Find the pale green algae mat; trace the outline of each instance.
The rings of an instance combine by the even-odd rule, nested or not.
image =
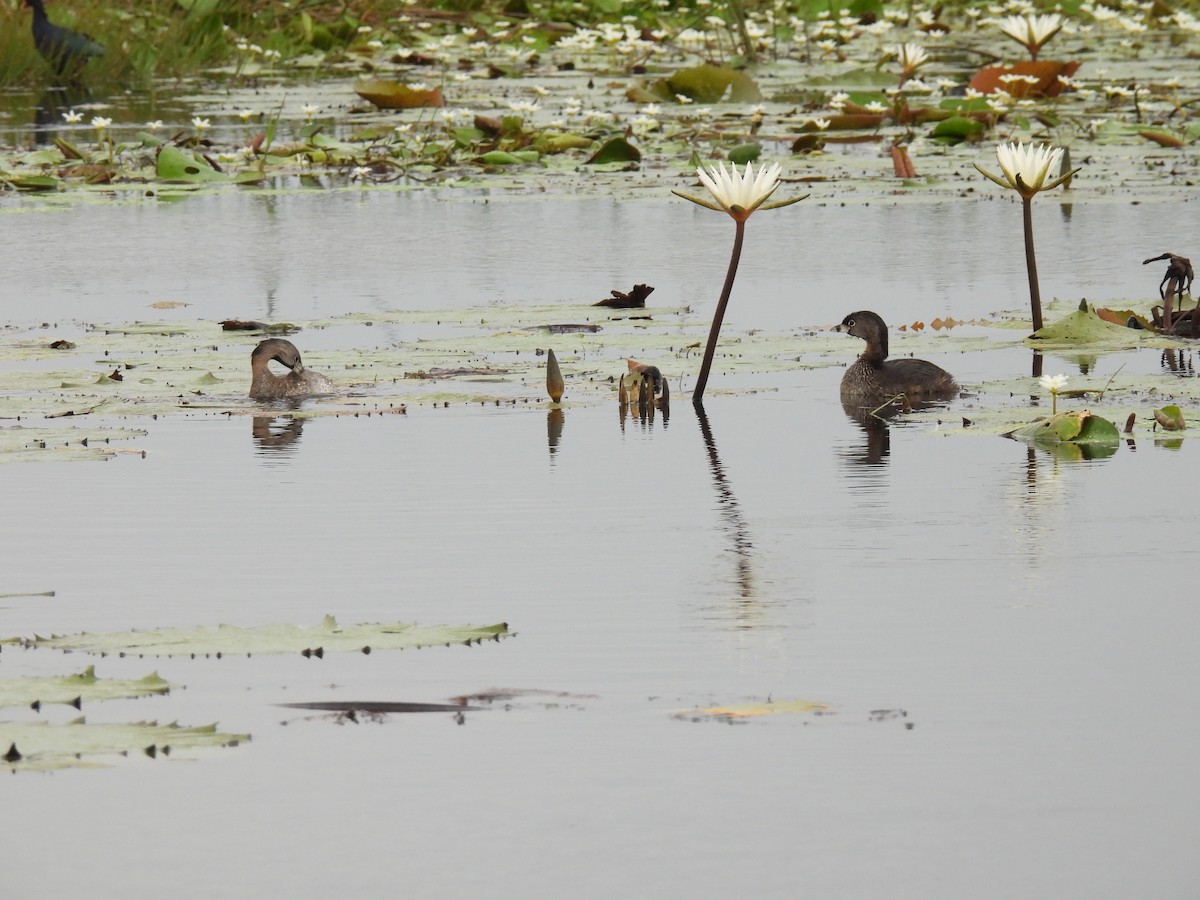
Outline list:
[[[431,25],[416,44],[408,22],[375,26],[342,51],[276,61],[246,43],[216,89],[185,97],[193,113],[176,122],[132,121],[115,101],[61,110],[62,131],[52,147],[0,149],[1,213],[65,204],[153,203],[164,197],[210,191],[410,191],[436,187],[448,198],[605,195],[668,200],[671,187],[694,192],[695,165],[716,160],[783,160],[786,174],[779,198],[812,192],[808,202],[958,202],[998,192],[970,164],[995,168],[992,147],[1000,140],[1044,141],[1068,147],[1081,171],[1070,187],[1070,203],[1175,200],[1197,177],[1195,102],[1200,81],[1190,50],[1199,25],[1191,14],[1157,2],[1149,7],[1082,4],[1040,48],[1037,69],[991,14],[888,6],[872,18],[820,14],[805,20],[765,11],[733,29],[719,15],[658,31],[619,21],[592,29],[497,21],[465,28]],[[428,311],[397,309],[285,324],[348,336],[340,350],[305,351],[305,363],[332,376],[338,392],[306,403],[295,416],[401,414],[412,404],[543,404],[544,350],[555,349],[572,403],[615,403],[615,383],[631,350],[674,376],[682,399],[708,324],[689,309],[653,307],[644,313],[558,305]],[[89,323],[67,344],[49,327],[8,327],[0,340],[0,461],[96,459],[141,452],[136,444],[158,417],[197,412],[245,415],[263,411],[245,398],[245,358],[262,333],[228,334],[216,321]],[[284,626],[11,638],[4,655],[41,646],[105,653],[206,655],[380,649],[501,639],[507,627],[347,626],[328,621],[310,630]],[[248,736],[152,723],[94,727],[81,718],[68,724],[0,721],[0,749],[13,769],[57,768],[122,753],[236,744]],[[952,321],[906,337],[905,352],[976,352],[1024,346],[1098,353],[1185,345],[1174,338],[1108,325],[1066,303],[1048,306],[1048,320],[1078,324],[1031,341],[1023,308],[979,322],[960,338]],[[846,339],[803,327],[787,333],[743,332],[723,335],[722,371],[753,377],[845,362]],[[1092,410],[1119,422],[1135,411],[1139,432],[1157,426],[1153,410],[1194,400],[1193,382],[1134,375],[1101,383],[1073,382]],[[11,707],[147,696],[169,689],[159,678],[108,682],[89,671],[56,678],[11,678],[0,681],[0,702]],[[1036,418],[1021,398],[1040,393],[1036,378],[970,385],[962,408],[974,434],[1011,430]],[[367,323],[427,327],[425,340],[361,352],[352,338]],[[753,49],[758,62],[745,68],[699,65],[714,58],[734,62],[735,48]],[[1148,318],[1150,298],[1120,304],[1122,311]],[[1066,202],[1060,191],[1036,203]],[[1021,63],[986,74],[988,64]]]

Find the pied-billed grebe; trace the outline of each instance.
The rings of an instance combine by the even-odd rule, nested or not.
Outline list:
[[[936,365],[924,360],[906,358],[888,361],[888,338],[887,327],[879,315],[869,311],[859,311],[849,315],[834,329],[864,339],[867,345],[866,349],[854,363],[848,367],[841,381],[841,396],[843,403],[882,403],[902,394],[910,401],[950,398],[959,389],[952,375]]]
[[[251,354],[252,382],[249,393],[250,397],[257,400],[269,400],[307,396],[332,392],[334,388],[332,381],[324,375],[307,369],[303,366],[299,352],[291,342],[283,339],[274,338],[261,341]],[[283,376],[278,376],[270,371],[268,364],[272,359],[292,370]]]

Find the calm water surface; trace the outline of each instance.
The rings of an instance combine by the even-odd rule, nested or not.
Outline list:
[[[153,669],[186,689],[152,700],[91,705],[92,721],[157,718],[252,732],[253,742],[191,761],[131,759],[109,769],[6,778],[0,841],[10,859],[4,897],[103,895],[109,887],[127,897],[295,896],[720,897],[1194,897],[1197,722],[1191,693],[1200,676],[1187,513],[1198,501],[1191,442],[1171,451],[1144,440],[1100,462],[1067,463],[1000,438],[960,435],[953,408],[942,433],[903,424],[869,436],[840,410],[836,367],[760,378],[771,393],[710,399],[706,424],[683,402],[666,422],[620,424],[615,407],[567,407],[559,436],[544,407],[413,407],[407,416],[264,422],[200,414],[147,423],[146,459],[0,467],[6,560],[0,591],[57,590],[56,597],[3,600],[4,634],[178,625],[319,620],[509,623],[519,636],[498,645],[308,659],[124,660],[3,651],[0,674],[62,673],[95,662],[101,676],[140,676]],[[247,193],[8,216],[9,258],[28,261],[7,274],[8,322],[123,320],[163,315],[146,305],[167,298],[196,304],[164,315],[317,317],[360,309],[589,300],[649,280],[663,304],[711,304],[728,249],[728,223],[669,203],[488,203],[375,192],[267,197]],[[972,317],[1023,303],[1018,233],[994,224],[1017,206],[823,207],[799,208],[753,219],[731,324],[780,328],[838,320],[849,309],[875,306],[891,318]],[[1142,296],[1157,283],[1139,260],[1172,247],[1164,210],[1107,206],[1077,207],[1068,221],[1046,204],[1043,291],[1068,296]],[[492,687],[569,691],[571,697],[469,714],[463,726],[440,714],[341,727],[275,704],[328,699],[436,701]],[[829,716],[778,716],[736,727],[676,718],[676,711],[770,699],[826,702]],[[973,354],[962,366],[1028,371],[1027,358]],[[1131,265],[1119,254],[1141,228]]]

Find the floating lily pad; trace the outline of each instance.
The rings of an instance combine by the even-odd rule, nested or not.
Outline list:
[[[1184,430],[1186,427],[1184,416],[1179,406],[1175,405],[1169,405],[1154,411],[1154,418],[1158,425],[1164,429],[1171,431]]]
[[[1013,431],[1005,435],[1015,439],[1036,444],[1065,443],[1110,445],[1114,448],[1118,445],[1120,438],[1119,430],[1115,424],[1086,410],[1058,413]]]
[[[937,123],[929,135],[940,143],[956,144],[969,140],[977,139],[986,130],[983,122],[963,116],[952,116]]]
[[[756,160],[761,156],[762,150],[761,146],[755,143],[747,143],[733,147],[728,153],[728,160],[736,165],[742,165]]]
[[[1090,307],[1086,309],[1079,309],[1062,318],[1043,327],[1029,337],[1027,342],[1040,347],[1049,344],[1076,344],[1097,343],[1120,344],[1132,346],[1140,343],[1147,332],[1121,326],[1104,320]]]
[[[228,180],[227,176],[215,170],[208,162],[191,151],[175,146],[167,145],[162,147],[158,155],[156,171],[159,179],[168,183],[179,183],[194,184]]]
[[[1019,75],[1037,78],[1037,83],[1028,85],[1028,90],[1022,90],[1019,96],[1056,96],[1063,90],[1064,84],[1059,79],[1059,75],[1070,77],[1080,68],[1079,61],[1059,61],[1039,60],[1017,62],[1009,65],[986,67],[973,76],[969,84],[971,89],[987,94],[1000,90],[1009,91],[1009,86],[1000,79],[1006,75]]]
[[[53,677],[26,677],[0,678],[0,707],[16,707],[51,704],[66,704],[80,707],[82,703],[112,699],[124,699],[167,693],[171,686],[155,672],[141,679],[99,679],[95,674],[94,667],[89,666],[82,672],[74,675]]]
[[[640,151],[633,145],[623,138],[617,137],[609,140],[604,144],[587,160],[587,164],[602,164],[606,163],[639,161],[641,157]]]
[[[339,626],[333,617],[327,616],[321,624],[313,627],[303,627],[286,624],[241,627],[226,625],[93,634],[3,639],[0,643],[13,643],[25,647],[124,655],[178,656],[182,655],[216,657],[231,654],[261,654],[302,653],[312,656],[322,656],[327,652],[338,652],[409,649],[441,645],[481,643],[485,639],[495,641],[511,635],[505,623],[487,626],[426,626],[404,623]]]
[[[724,99],[737,103],[752,103],[761,101],[762,96],[757,84],[750,76],[743,72],[722,66],[703,65],[680,70],[658,84],[666,91],[668,98],[673,100],[680,95],[690,98],[693,102],[709,104],[718,102]]]
[[[383,80],[359,81],[354,87],[355,93],[382,109],[404,109],[434,107],[441,107],[445,105],[440,88],[424,89],[413,88],[395,81]]]

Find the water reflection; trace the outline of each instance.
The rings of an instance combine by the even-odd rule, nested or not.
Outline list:
[[[565,422],[565,416],[562,407],[548,409],[547,416],[547,441],[550,455],[552,462],[556,454],[561,437]]]
[[[868,410],[854,403],[843,402],[842,407],[847,417],[861,428],[865,436],[865,441],[860,450],[849,450],[841,451],[841,456],[850,463],[871,466],[885,465],[890,454],[890,440],[889,427],[886,420],[887,409],[892,409],[892,416],[896,411],[894,407],[889,407],[881,413]]]
[[[1166,349],[1162,351],[1160,361],[1161,367],[1167,372],[1183,377],[1190,377],[1196,375],[1191,350]]]
[[[753,601],[756,595],[752,566],[753,552],[753,543],[739,504],[723,467],[712,430],[702,403],[696,402],[694,406],[707,453],[710,470],[718,501],[718,509],[726,523],[725,533],[729,536],[735,559],[735,569],[739,595],[743,601]],[[739,612],[738,620],[744,620],[748,611],[744,606]]]
[[[36,145],[40,146],[51,143],[59,136],[57,132],[66,123],[63,114],[93,102],[92,94],[84,85],[75,85],[67,87],[52,87],[43,92],[38,99],[34,108],[34,140]]]
[[[627,418],[641,426],[644,431],[652,430],[657,413],[661,414],[663,429],[668,428],[670,415],[669,400],[657,400],[643,390],[635,394],[635,399],[631,403],[626,393],[621,391],[618,405],[621,428],[624,432]]]
[[[255,415],[252,420],[252,437],[257,453],[265,457],[290,457],[297,450],[305,422],[304,418],[286,415]]]

